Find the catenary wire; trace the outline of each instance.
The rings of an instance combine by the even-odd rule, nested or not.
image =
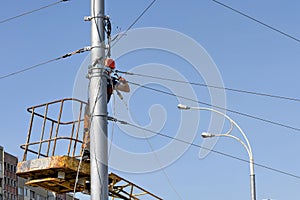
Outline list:
[[[125,35],[127,31],[128,32],[141,18],[153,5],[157,0],[153,0],[143,11],[133,22],[126,30]]]
[[[120,35],[120,34],[117,35],[117,36],[118,38],[113,39],[113,40],[117,40],[112,44],[112,47],[111,48],[118,43],[119,40],[134,26],[142,17],[153,5],[157,0],[153,0],[141,13],[131,24],[125,31],[125,32]],[[119,35],[121,36],[119,37],[118,36]]]
[[[0,80],[8,77],[13,76],[26,71],[33,69],[46,64],[50,63],[54,61],[60,60],[61,59],[66,57],[62,56],[51,60],[50,60],[34,65],[23,69],[18,71],[16,71],[6,75],[0,76]],[[70,1],[68,0],[61,0],[59,1],[48,5],[32,11],[30,11],[14,17],[0,21],[0,23],[3,23],[19,17],[32,13],[45,8],[52,6],[65,1]],[[125,33],[129,31],[140,19],[152,6],[157,0],[153,0],[143,11],[134,21],[127,29]],[[97,31],[99,35],[99,37],[101,36],[100,33],[99,29],[96,22]],[[111,48],[121,39],[123,35],[121,35],[121,37],[113,44]],[[95,16],[95,12],[93,13]],[[95,11],[94,9],[92,10]]]
[[[56,61],[60,59],[60,56],[59,58],[51,59],[53,60],[48,60],[48,61],[37,64],[23,69],[18,71],[13,72],[6,75],[1,76],[0,79],[0,80],[3,79],[16,75],[22,73],[26,71],[28,71],[43,65],[50,63],[54,61]]]
[[[219,1],[215,0],[210,0],[228,9],[245,17],[262,25],[274,31],[291,39],[295,41],[300,43],[300,39],[297,38],[285,32],[278,29],[263,22],[240,11]]]
[[[15,16],[13,17],[8,18],[0,21],[0,24],[7,22],[20,17],[36,12],[47,8],[51,7],[60,3],[63,2],[70,1],[68,0],[61,0],[57,2],[54,2],[54,3],[38,8],[31,11],[26,12]]]
[[[224,87],[209,85],[201,83],[192,82],[186,81],[182,81],[168,78],[142,74],[127,72],[116,70],[116,73],[122,73],[128,75],[132,75],[137,76],[150,78],[167,81],[181,83],[189,84],[197,86],[206,87],[217,89],[226,90],[240,93],[253,94],[251,95],[263,96],[267,97],[280,99],[292,101],[300,102],[300,99],[296,98],[288,97],[277,95],[270,94],[258,92],[250,91],[239,89]]]
[[[0,76],[0,80],[16,75],[22,73],[36,68],[49,63],[62,59],[69,57],[75,54],[82,53],[86,51],[89,51],[93,48],[87,47],[85,47],[70,53],[68,53],[62,56],[46,61],[29,67],[22,69],[18,71],[13,72],[2,76]]]
[[[150,90],[161,93],[171,96],[177,97],[183,99],[197,103],[212,107],[230,112],[236,114],[250,118],[261,121],[267,123],[275,125],[289,129],[296,131],[300,131],[300,128],[295,127],[287,125],[284,124],[259,117],[245,113],[244,113],[230,109],[225,108],[214,105],[204,102],[203,102],[186,97],[178,95],[176,95],[172,93],[161,90],[147,86],[132,82],[128,81],[128,83]]]
[[[141,130],[156,134],[157,135],[170,139],[178,141],[192,146],[207,150],[220,155],[227,157],[244,162],[249,163],[251,162],[247,160],[240,158],[236,156],[219,151],[202,146],[197,144],[193,143],[180,139],[158,132],[148,129],[132,124],[126,121],[115,119],[117,118],[110,118],[108,119],[114,122],[117,122],[123,125],[128,125]],[[261,164],[253,162],[255,163],[253,164],[262,168],[276,172],[282,174],[295,178],[300,179],[300,176],[281,170]]]

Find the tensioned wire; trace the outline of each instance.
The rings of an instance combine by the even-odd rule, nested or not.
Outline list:
[[[300,43],[300,39],[299,39],[292,35],[280,30],[279,29],[267,24],[268,23],[262,22],[262,21],[255,18],[230,6],[226,4],[216,0],[210,0],[212,1],[219,5],[232,11],[253,21],[263,26],[280,34],[297,42]]]
[[[19,18],[25,16],[29,14],[31,14],[38,11],[51,7],[60,3],[63,2],[70,1],[68,0],[61,0],[53,3],[39,8],[26,12],[23,13],[9,18],[1,20],[0,23],[0,24],[3,23],[10,21],[14,19]]]
[[[267,123],[275,125],[289,129],[296,131],[300,131],[300,128],[296,127],[295,127],[278,122],[267,119],[266,119],[252,115],[238,111],[232,109],[224,108],[219,106],[204,102],[189,98],[184,96],[178,95],[168,92],[158,89],[140,84],[129,81],[127,82],[133,85],[139,86],[139,87],[153,91],[171,96],[177,97],[183,99],[193,102],[219,109],[226,111],[243,116],[257,120]]]
[[[132,124],[126,121],[115,119],[117,118],[112,118],[111,121],[120,123],[122,125],[128,125],[144,131],[150,132],[163,137],[181,142],[189,145],[207,150],[217,154],[231,158],[237,160],[248,163],[251,161],[243,159],[236,156],[219,151],[212,149],[196,144],[180,139],[158,132],[148,129]],[[261,164],[254,162],[254,165],[282,174],[295,178],[300,179],[300,176],[287,172],[271,167]]]
[[[250,94],[254,95],[267,97],[280,99],[292,101],[300,102],[300,99],[291,97],[287,97],[278,95],[264,93],[260,92],[250,91],[239,89],[226,87],[222,87],[218,86],[210,85],[202,83],[186,81],[177,80],[164,77],[160,77],[156,76],[143,74],[128,72],[117,70],[116,69],[116,73],[121,73],[123,74],[137,76],[149,78],[161,80],[173,82],[187,84],[198,86],[211,88],[215,89],[226,90],[234,92]]]

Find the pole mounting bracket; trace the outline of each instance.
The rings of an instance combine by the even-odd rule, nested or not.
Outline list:
[[[84,17],[84,21],[90,21],[95,18],[99,18],[108,19],[111,17],[103,15],[98,15],[96,16],[86,16]]]

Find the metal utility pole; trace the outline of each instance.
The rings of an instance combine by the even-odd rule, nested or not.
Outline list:
[[[91,200],[108,200],[108,164],[107,141],[107,79],[103,65],[105,57],[105,39],[104,22],[105,18],[104,11],[104,0],[91,0],[91,50],[91,65],[89,69],[90,84],[89,89],[89,98],[91,118],[90,131],[90,156],[91,178]]]

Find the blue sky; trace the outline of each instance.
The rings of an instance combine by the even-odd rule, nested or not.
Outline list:
[[[233,12],[210,0],[196,1],[184,1],[158,0],[138,22],[133,28],[156,27],[171,29],[190,37],[205,49],[219,70],[225,87],[299,98],[299,86],[300,43]],[[85,22],[82,17],[90,15],[90,2],[73,0],[0,24],[1,66],[0,77],[8,74],[58,57],[70,52],[90,45],[90,22]],[[198,158],[199,148],[190,147],[180,158],[162,170],[139,174],[128,173],[111,169],[121,176],[147,189],[164,199],[207,199],[211,200],[224,199],[237,200],[250,198],[249,167],[247,163],[212,153],[202,159]],[[66,97],[72,96],[77,73],[88,53],[73,56],[66,59],[57,61],[23,73],[0,80],[1,99],[0,132],[2,138],[0,144],[9,152],[21,158],[22,152],[18,145],[25,143],[30,115],[26,111],[27,107]],[[227,112],[229,116],[237,122],[247,135],[253,150],[255,162],[260,164],[299,176],[299,148],[300,132]],[[300,127],[299,119],[300,103],[296,102],[226,91],[226,108],[295,127]],[[244,2],[235,0],[229,1],[221,1],[284,32],[300,38],[298,1],[260,1],[256,0]],[[167,121],[161,132],[173,136],[180,113],[175,106],[181,102],[172,97],[139,88],[128,104],[133,116],[138,119],[141,126],[145,126],[149,123],[148,109],[153,105],[159,104],[164,107]],[[255,166],[256,177],[257,199],[267,199],[286,200],[299,198],[300,179]],[[170,66],[180,72],[188,81],[203,83],[203,78],[194,75],[187,62],[171,55],[148,50],[126,54],[116,62],[125,71],[146,63],[158,63]],[[112,0],[106,2],[106,12],[111,18],[114,34],[125,30],[152,1],[124,1]],[[41,1],[35,0],[28,2],[16,0],[4,2],[0,9],[0,20],[15,16],[51,3],[56,1]],[[133,140],[125,135],[116,127],[113,142],[130,151],[144,152],[151,149],[145,140]],[[221,137],[213,149],[244,159],[248,159],[246,152],[237,141]],[[194,143],[200,145],[203,141],[200,134],[207,129],[210,115],[203,113]],[[192,86],[199,101],[210,102],[207,88]],[[157,149],[169,142],[166,138],[156,136],[148,141]],[[141,84],[149,79],[140,80],[136,77],[127,76],[127,80]],[[168,77],[168,74],[153,74],[162,77]],[[195,130],[185,130],[187,134]],[[150,87],[157,87],[154,83]],[[236,130],[233,134],[239,134]]]

